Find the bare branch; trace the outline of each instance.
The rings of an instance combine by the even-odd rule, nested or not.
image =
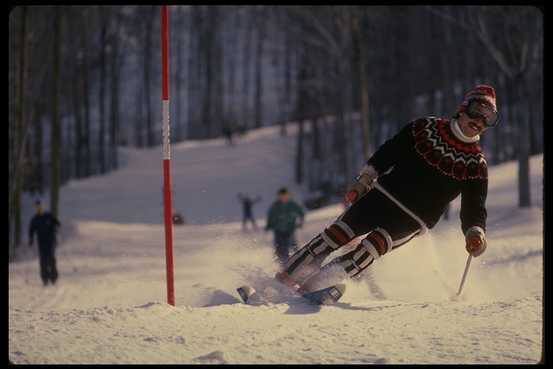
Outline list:
[[[340,55],[341,51],[340,46],[331,33],[321,24],[320,20],[316,17],[310,12],[302,8],[294,6],[288,8],[294,13],[305,19],[308,23],[314,27],[317,31],[329,44],[332,50],[334,55]]]
[[[477,23],[480,29],[480,32],[477,32],[478,37],[484,44],[494,59],[495,59],[499,66],[509,78],[513,78],[514,74],[512,67],[508,64],[503,53],[498,49],[492,41],[485,21],[484,20],[482,15],[478,13],[477,18]]]
[[[472,32],[474,32],[473,28],[468,24],[460,20],[455,18],[449,14],[443,12],[438,10],[436,6],[424,6],[424,9],[433,14],[457,26],[462,28],[467,31]]]

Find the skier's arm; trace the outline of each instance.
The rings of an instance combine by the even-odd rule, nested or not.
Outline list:
[[[487,194],[488,181],[486,177],[483,179],[470,179],[464,186],[462,192],[460,216],[461,222],[461,227],[466,239],[466,243],[467,251],[475,256],[479,256],[486,248],[486,242],[485,237],[486,227],[487,211],[485,205]]]
[[[56,217],[52,215],[53,221],[56,227],[57,228],[61,227],[61,223],[60,222]]]
[[[274,217],[274,205],[272,205],[268,211],[267,222],[265,229],[266,230],[272,229],[273,225]]]
[[[367,165],[374,167],[379,175],[383,174],[395,164],[407,146],[411,127],[416,121],[404,126],[395,136],[388,140],[376,150],[367,162]]]
[[[298,216],[300,220],[299,224],[298,225],[299,227],[303,226],[304,221],[305,213],[301,206],[296,203],[292,203],[294,204],[295,211]]]
[[[33,242],[33,238],[35,231],[36,225],[35,218],[34,216],[31,220],[29,227],[29,246],[32,246]]]
[[[296,203],[295,202],[296,211],[302,220],[303,221],[304,216],[305,218],[305,213],[302,207]]]

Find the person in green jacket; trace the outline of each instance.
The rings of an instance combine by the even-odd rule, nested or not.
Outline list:
[[[272,204],[268,212],[267,223],[265,229],[266,231],[273,230],[274,234],[274,243],[276,256],[283,265],[288,260],[290,247],[295,244],[295,230],[303,225],[304,217],[305,214],[303,210],[297,203],[290,199],[289,191],[285,188],[281,188],[278,192],[278,200]]]

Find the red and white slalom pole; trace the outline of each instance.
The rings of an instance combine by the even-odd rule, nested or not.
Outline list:
[[[169,82],[168,78],[169,74],[169,43],[169,31],[168,6],[161,6],[161,47],[162,69],[162,134],[163,166],[163,187],[164,209],[165,237],[167,294],[168,304],[175,306],[174,285],[173,260],[173,240],[172,217],[172,189],[170,168],[170,135],[169,112]]]

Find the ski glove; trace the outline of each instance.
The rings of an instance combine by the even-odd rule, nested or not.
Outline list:
[[[481,227],[475,226],[469,228],[465,235],[466,241],[466,251],[474,257],[478,257],[486,250],[487,244],[484,231]]]
[[[346,203],[350,204],[356,201],[373,188],[373,182],[378,178],[378,174],[374,167],[369,165],[365,164],[356,178],[356,180],[349,188],[346,194],[345,199]]]

